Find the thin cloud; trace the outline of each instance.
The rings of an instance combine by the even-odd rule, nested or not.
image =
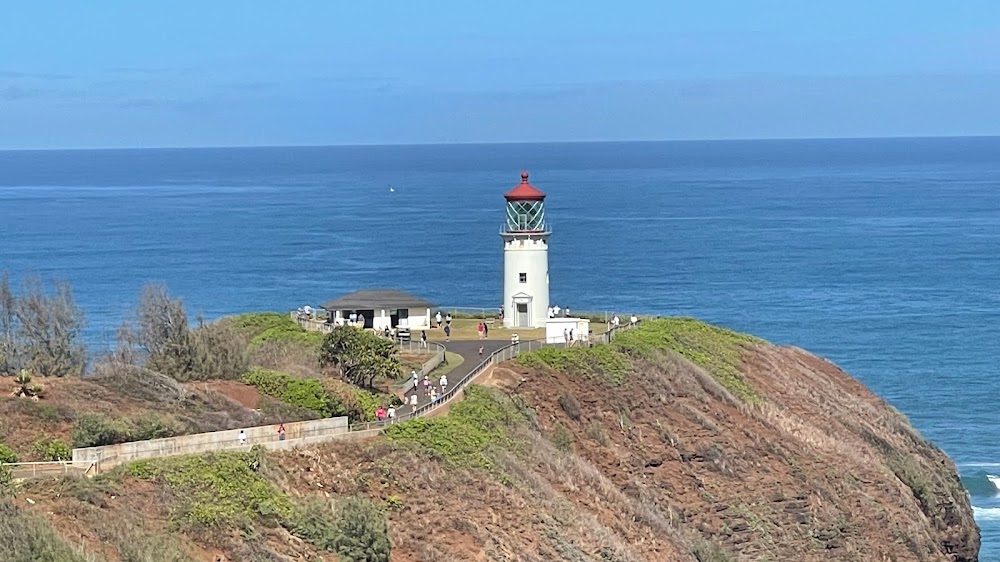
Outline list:
[[[75,78],[75,77],[71,75],[47,73],[28,72],[0,69],[0,78],[9,79],[32,79],[55,80],[67,80]]]
[[[15,85],[10,85],[0,90],[0,99],[7,101],[16,101],[20,100],[40,97],[42,95],[42,91],[34,88],[26,88]]]

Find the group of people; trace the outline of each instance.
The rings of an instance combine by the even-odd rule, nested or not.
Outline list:
[[[444,326],[443,330],[445,335],[446,341],[450,341],[452,316],[450,312],[443,317],[444,322]],[[437,311],[434,318],[435,318],[436,327],[439,329],[442,327],[442,315],[440,311]]]
[[[560,308],[557,304],[553,306],[549,307],[547,313],[549,318],[557,318],[561,317],[565,318],[567,317],[571,317],[570,310],[568,307],[564,308]]]
[[[448,385],[448,381],[446,373],[441,375],[436,385],[431,380],[428,375],[424,375],[422,379],[414,369],[411,373],[411,378],[412,388],[406,399],[412,408],[419,407],[421,394],[427,398],[430,403],[434,403],[439,401],[447,391]]]
[[[394,406],[391,403],[388,407],[381,405],[376,409],[375,416],[377,421],[381,424],[387,421],[392,424],[396,417],[396,411]]]

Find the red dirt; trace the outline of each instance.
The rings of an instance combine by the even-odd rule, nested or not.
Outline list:
[[[185,384],[186,387],[208,392],[213,391],[217,392],[227,397],[246,408],[253,409],[258,409],[261,396],[255,387],[237,381],[223,380],[214,381],[194,382]]]

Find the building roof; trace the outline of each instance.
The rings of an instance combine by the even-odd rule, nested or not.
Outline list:
[[[390,309],[408,309],[433,308],[433,304],[420,298],[399,290],[389,289],[374,289],[357,291],[326,302],[322,307],[327,310]]]
[[[521,183],[506,193],[504,197],[508,200],[517,200],[542,201],[545,197],[545,193],[528,183],[528,172],[524,171],[521,174]]]

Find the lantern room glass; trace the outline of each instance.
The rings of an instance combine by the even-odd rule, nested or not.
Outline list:
[[[515,201],[508,201],[507,208],[507,231],[544,231],[544,206],[542,201]]]

